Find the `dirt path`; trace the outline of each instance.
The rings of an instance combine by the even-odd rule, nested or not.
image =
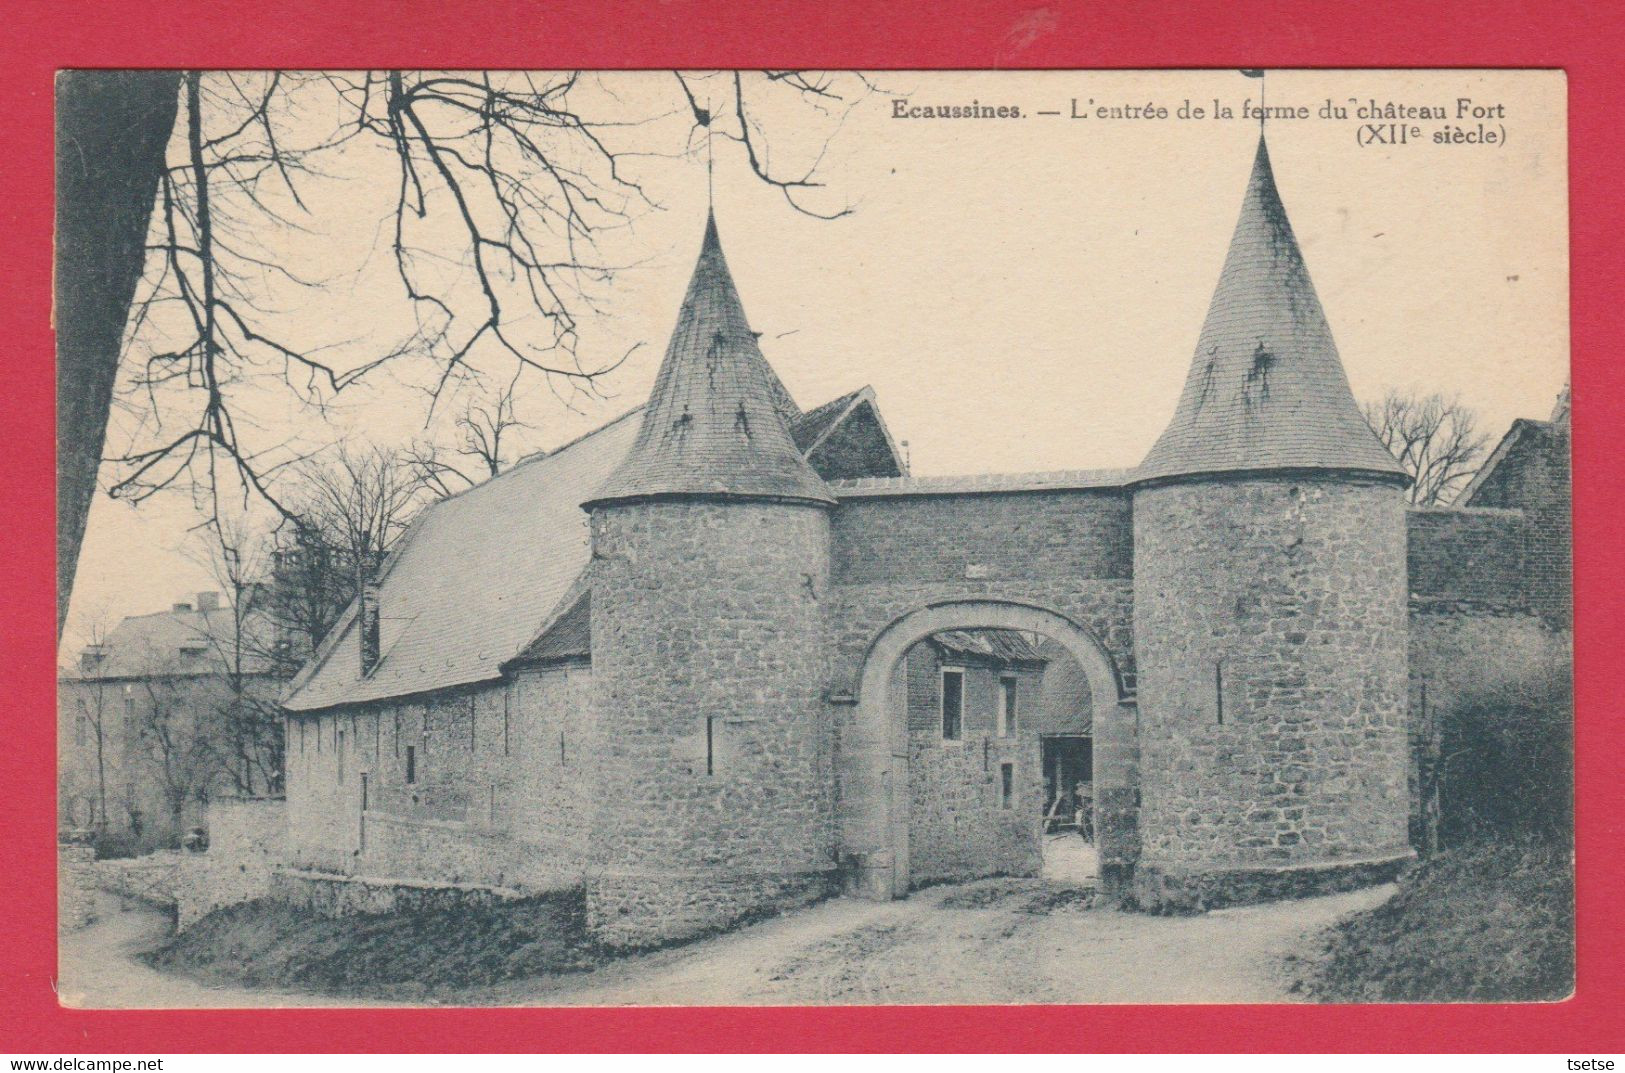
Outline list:
[[[581,976],[520,982],[458,995],[457,1003],[522,1005],[809,1004],[909,1004],[1273,1002],[1297,1001],[1281,963],[1287,955],[1302,950],[1319,931],[1349,914],[1374,908],[1393,893],[1389,887],[1318,898],[1218,911],[1195,917],[1154,917],[1086,907],[1072,888],[1037,880],[994,880],[921,892],[901,902],[876,903],[842,899],[691,946],[633,958]]]
[[[990,880],[922,891],[901,902],[879,903],[842,898],[712,939],[615,962],[587,974],[525,980],[443,996],[450,1005],[682,1005],[999,1003],[1295,1002],[1281,960],[1303,950],[1315,934],[1348,914],[1374,908],[1393,893],[1389,887],[1318,898],[1225,910],[1194,917],[1154,917],[1089,907],[1079,887],[1040,880]],[[202,1007],[376,1004],[350,999],[216,987],[157,972],[134,958],[136,953],[162,940],[167,926],[163,916],[145,909],[119,913],[115,901],[102,922],[62,939],[60,990],[65,1004],[90,1007]]]
[[[381,1004],[305,993],[264,991],[211,985],[155,970],[139,959],[138,955],[163,943],[171,933],[168,915],[137,902],[121,904],[121,898],[108,894],[98,894],[98,920],[87,927],[59,937],[57,993],[64,1006],[89,1009],[134,1008],[188,1009],[281,1006],[361,1006]]]

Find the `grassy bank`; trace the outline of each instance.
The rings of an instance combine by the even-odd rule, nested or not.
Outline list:
[[[1566,997],[1572,991],[1574,966],[1573,860],[1567,847],[1538,841],[1476,843],[1439,854],[1402,879],[1397,896],[1378,908],[1347,920],[1330,931],[1317,955],[1299,962],[1296,989],[1319,1001],[1367,1002],[1422,1001],[1551,1001]]]
[[[475,908],[328,918],[270,901],[255,901],[225,908],[208,915],[147,958],[156,968],[251,987],[270,987],[410,999],[429,996],[441,991],[542,974],[581,971],[597,965],[602,958],[586,936],[583,899],[579,891]]]

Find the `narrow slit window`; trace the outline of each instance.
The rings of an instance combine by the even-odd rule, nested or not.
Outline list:
[[[409,744],[406,748],[405,763],[405,784],[414,784],[416,780],[416,747]]]
[[[941,724],[943,741],[961,741],[963,730],[964,698],[964,673],[962,669],[944,668],[941,675]]]
[[[1000,677],[997,719],[997,737],[1011,737],[1017,733],[1017,703],[1018,681],[1012,674]]]
[[[705,722],[706,752],[706,775],[713,775],[715,771],[715,717],[707,717]]]
[[[1008,810],[1013,808],[1014,794],[1014,762],[1003,762],[1000,766],[1001,808]]]
[[[338,782],[343,783],[345,779],[346,741],[346,733],[342,730],[337,730],[335,743],[337,778]]]
[[[1224,725],[1224,707],[1222,661],[1216,661],[1214,665],[1214,681],[1217,725]]]

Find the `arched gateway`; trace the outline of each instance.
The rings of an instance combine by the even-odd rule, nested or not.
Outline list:
[[[858,682],[844,821],[848,857],[856,866],[851,874],[855,892],[880,899],[906,894],[910,884],[907,727],[905,710],[895,693],[895,671],[907,652],[920,641],[947,630],[1004,629],[1039,633],[1060,643],[1084,670],[1094,714],[1094,771],[1103,880],[1109,885],[1122,880],[1135,855],[1134,804],[1137,757],[1134,702],[1111,655],[1091,631],[1058,612],[1029,604],[995,599],[956,599],[928,604],[893,620],[875,636],[864,657]]]

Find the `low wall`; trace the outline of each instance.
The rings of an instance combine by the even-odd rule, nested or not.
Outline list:
[[[96,887],[123,898],[140,901],[161,909],[173,909],[177,906],[180,888],[185,884],[184,874],[197,859],[175,850],[163,850],[137,857],[100,860],[90,866]]]
[[[401,878],[345,876],[280,868],[272,872],[269,883],[269,898],[328,917],[448,909],[485,905],[524,897],[527,893],[515,889],[466,884],[435,883]]]

